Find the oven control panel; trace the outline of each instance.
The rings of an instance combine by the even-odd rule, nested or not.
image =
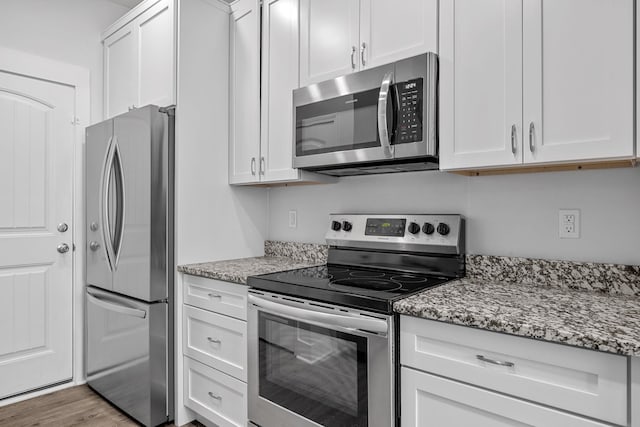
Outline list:
[[[331,214],[326,240],[330,246],[388,250],[423,252],[447,254],[463,254],[465,245],[464,220],[461,215],[441,214],[380,215],[354,214]]]

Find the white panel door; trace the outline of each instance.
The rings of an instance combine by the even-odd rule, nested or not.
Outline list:
[[[300,0],[300,82],[301,86],[330,79],[350,73],[360,68],[359,51],[359,0]]]
[[[135,26],[138,33],[139,64],[137,80],[138,96],[136,107],[141,107],[151,104],[161,106],[167,106],[175,103],[174,88],[175,81],[174,60],[175,45],[174,40],[174,0],[163,0],[144,12],[135,22]]]
[[[230,20],[230,95],[229,184],[235,184],[257,182],[259,178],[258,170],[260,161],[260,10],[259,0],[239,0],[233,4]]]
[[[438,52],[438,0],[360,0],[360,57],[362,68],[374,67],[427,52]]]
[[[524,122],[526,139],[524,149],[525,163],[535,163],[598,159],[629,158],[634,155],[633,127],[634,78],[633,71],[634,33],[633,0],[524,0]]]
[[[293,135],[293,90],[299,87],[298,58],[298,0],[268,0],[263,4],[262,98],[261,163],[262,181],[272,181],[295,180],[299,178],[298,170],[292,168]]]
[[[402,427],[431,427],[454,426],[494,427],[558,426],[567,427],[602,427],[609,425],[507,396],[428,374],[408,368],[401,367],[401,383]]]
[[[103,111],[106,119],[126,112],[137,103],[137,87],[136,82],[137,68],[137,34],[134,30],[133,25],[127,25],[111,35],[103,41],[104,63],[105,106]]]
[[[441,169],[454,169],[521,164],[522,157],[522,0],[441,0],[440,5],[440,163]]]
[[[74,127],[71,123],[74,115],[74,89],[69,87],[27,77],[0,72],[0,398],[71,379],[72,375],[72,175],[73,165]],[[55,248],[64,243],[70,248],[67,253],[59,253]],[[65,222],[68,226],[67,232],[59,232],[56,226]]]

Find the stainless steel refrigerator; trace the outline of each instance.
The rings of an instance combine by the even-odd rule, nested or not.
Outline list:
[[[86,277],[85,366],[87,381],[90,387],[143,425],[154,426],[173,420],[173,282],[174,270],[173,247],[173,198],[174,109],[146,106],[86,128]]]

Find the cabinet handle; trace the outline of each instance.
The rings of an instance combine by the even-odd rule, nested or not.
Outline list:
[[[511,128],[511,149],[513,154],[515,155],[517,151],[517,129],[515,124],[513,124]]]
[[[353,70],[357,69],[356,68],[355,55],[357,51],[357,50],[356,46],[352,46],[351,51],[351,65]]]
[[[260,164],[260,175],[264,175],[266,171],[266,167],[265,158],[263,157],[261,157]]]
[[[251,174],[255,176],[256,174],[256,161],[255,157],[252,157],[251,160]]]
[[[208,392],[208,394],[211,398],[221,401],[222,399],[222,397],[218,395],[216,395],[212,392]]]
[[[535,150],[535,127],[534,122],[531,122],[529,128],[529,147],[532,154]]]
[[[207,337],[207,340],[211,343],[217,344],[221,344],[221,340],[217,340],[212,338],[213,337]]]
[[[222,296],[218,294],[210,293],[208,293],[208,296],[211,298],[222,298]]]
[[[366,66],[366,62],[365,55],[367,45],[364,41],[361,45],[361,63],[363,67]]]
[[[496,360],[488,358],[483,355],[476,355],[476,358],[481,361],[501,366],[508,367],[514,367],[515,365],[513,362],[503,361]]]

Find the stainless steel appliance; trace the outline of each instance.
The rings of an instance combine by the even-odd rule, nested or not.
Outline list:
[[[294,118],[293,167],[336,176],[356,175],[434,169],[438,169],[437,116],[437,102],[438,62],[436,53],[427,53],[418,56],[351,74],[295,90],[293,94]]]
[[[330,246],[327,265],[250,277],[248,328],[249,356],[248,373],[250,422],[261,427],[386,427],[399,425],[400,412],[396,391],[398,387],[398,317],[393,314],[392,305],[396,300],[465,275],[464,242],[464,220],[458,215],[334,215],[325,239]]]
[[[173,184],[174,110],[147,106],[89,127],[86,131],[86,303],[85,365],[87,381],[90,387],[143,425],[155,426],[173,419],[173,264]]]

